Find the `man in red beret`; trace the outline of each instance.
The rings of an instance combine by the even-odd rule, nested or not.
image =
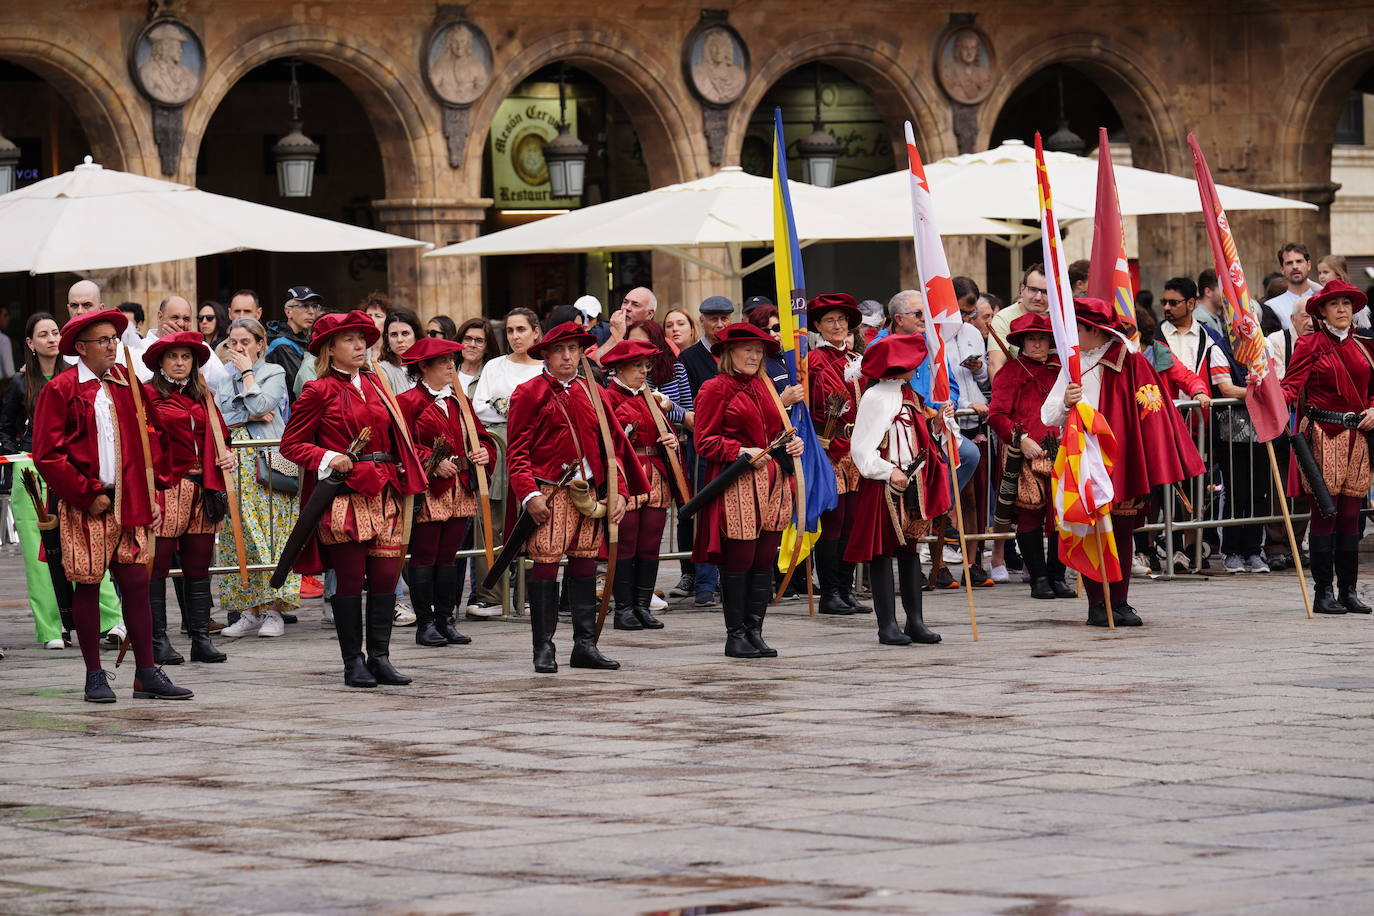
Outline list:
[[[606,456],[590,381],[577,376],[584,350],[595,343],[595,337],[575,322],[566,322],[549,330],[528,352],[545,363],[542,373],[516,387],[509,401],[507,463],[511,504],[526,508],[538,526],[524,546],[534,564],[528,586],[535,672],[552,673],[558,671],[553,640],[557,627],[559,562],[568,557],[567,584],[574,636],[571,667],[617,669],[620,663],[606,658],[597,647],[595,566],[606,540],[602,518],[587,517],[574,505],[569,488],[555,485],[569,466],[575,469],[575,477],[587,483],[592,494],[605,501],[605,514],[617,525],[625,513],[628,497],[649,491],[629,440],[618,423],[608,422],[614,454]],[[610,461],[618,466],[615,492],[607,494]]]
[[[183,700],[192,698],[192,691],[174,685],[154,662],[148,567],[152,546],[151,529],[161,517],[151,493],[131,380],[116,358],[120,336],[127,327],[127,317],[115,310],[87,311],[69,321],[62,331],[60,353],[77,358],[76,369],[59,374],[43,388],[35,408],[32,449],[35,465],[57,499],[63,568],[74,585],[73,614],[86,670],[85,700],[100,703],[116,702],[99,657],[99,587],[107,570],[118,587],[137,665],[133,688],[133,698]],[[168,482],[156,435],[148,439],[155,472],[164,485]],[[150,404],[153,393],[144,387],[142,401]]]
[[[1088,626],[1108,627],[1106,598],[1110,599],[1116,626],[1141,626],[1141,619],[1127,602],[1130,580],[1129,568],[1134,530],[1144,521],[1142,510],[1153,486],[1167,487],[1206,470],[1183,419],[1165,392],[1165,384],[1144,355],[1130,350],[1111,305],[1098,298],[1075,298],[1074,302],[1079,334],[1082,384],[1069,384],[1067,373],[1061,373],[1044,402],[1040,416],[1046,426],[1062,428],[1076,404],[1083,400],[1101,413],[1113,432],[1119,451],[1111,471],[1113,493],[1111,519],[1117,555],[1126,569],[1121,580],[1109,583],[1109,596],[1103,583],[1084,576],[1084,591],[1089,601]]]

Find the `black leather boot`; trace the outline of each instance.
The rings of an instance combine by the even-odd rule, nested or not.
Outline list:
[[[817,574],[820,581],[820,599],[818,603],[818,611],[823,614],[838,615],[848,615],[855,612],[840,594],[839,549],[840,541],[823,539],[816,541],[814,552],[816,562]]]
[[[1117,627],[1136,627],[1143,626],[1143,622],[1133,607],[1123,600],[1119,603],[1113,603],[1113,611],[1114,622]]]
[[[394,590],[383,593],[368,592],[366,598],[366,619],[367,667],[379,684],[401,686],[412,684],[412,679],[396,670],[389,660],[389,646],[393,626],[396,598]]]
[[[763,655],[749,640],[746,631],[746,613],[748,582],[748,573],[732,573],[721,570],[720,575],[721,599],[726,629],[725,655],[734,658],[759,658]]]
[[[1315,585],[1315,594],[1313,602],[1314,613],[1334,615],[1348,613],[1344,604],[1336,599],[1332,586],[1334,566],[1334,535],[1314,535],[1309,535],[1310,566]]]
[[[771,569],[754,569],[746,573],[746,586],[744,624],[746,641],[758,652],[760,657],[777,657],[778,653],[765,642],[762,636],[762,629],[766,615],[768,605],[773,593]]]
[[[415,644],[424,647],[444,647],[448,645],[448,640],[436,630],[434,624],[435,568],[431,566],[421,566],[411,565],[410,570],[410,590],[412,606],[416,616],[415,633]]]
[[[335,594],[331,603],[337,637],[344,668],[344,681],[346,686],[358,688],[374,688],[378,686],[378,682],[366,665],[363,655],[363,600],[361,596],[343,597]]]
[[[898,556],[896,562],[902,603],[906,618],[905,634],[911,637],[913,643],[926,644],[939,643],[943,637],[927,628],[923,619],[923,595],[924,576],[917,556],[904,557]],[[938,543],[931,549],[940,549]]]
[[[1066,582],[1066,566],[1060,558],[1058,550],[1059,540],[1057,534],[1049,536],[1046,551],[1045,567],[1055,598],[1070,599],[1077,597],[1076,590],[1068,586]]]
[[[896,625],[896,602],[893,579],[892,562],[891,557],[876,557],[870,561],[870,587],[874,603],[874,610],[878,626],[878,635],[880,644],[905,646],[912,644],[912,638]]]
[[[526,595],[529,603],[533,648],[533,665],[536,673],[556,673],[558,669],[553,640],[558,623],[559,584],[557,580],[537,580],[531,579],[527,581]]]
[[[664,624],[651,614],[650,605],[653,599],[659,564],[658,558],[642,558],[635,559],[634,578],[634,614],[645,629],[664,629]]]
[[[1088,610],[1087,625],[1095,627],[1108,627],[1109,625],[1105,601],[1097,601],[1089,604]]]
[[[837,567],[838,571],[838,592],[841,598],[850,608],[852,613],[872,613],[874,608],[860,603],[854,591],[855,573],[857,564],[840,560]]]
[[[117,702],[117,697],[109,685],[107,672],[98,669],[93,671],[87,670],[86,675],[86,681],[84,691],[84,700],[88,702],[106,704]]]
[[[160,667],[136,668],[132,695],[134,699],[189,700],[194,697],[193,691],[174,685]]]
[[[1027,531],[1016,534],[1016,541],[1031,580],[1031,595],[1032,599],[1049,600],[1055,599],[1056,595],[1049,578],[1046,567],[1044,542],[1039,531]]]
[[[212,663],[220,663],[226,661],[226,655],[215,647],[210,638],[210,619],[212,604],[210,578],[188,579],[185,584],[185,592],[187,605],[186,616],[186,624],[191,644],[190,657],[193,662]]]
[[[615,578],[612,586],[613,602],[614,630],[641,630],[645,627],[635,612],[635,573],[636,559],[623,560],[616,570]]]
[[[434,628],[449,644],[466,645],[471,643],[473,639],[457,631],[454,621],[458,598],[458,568],[455,563],[435,566],[434,589]]]
[[[1356,587],[1358,576],[1358,554],[1359,536],[1355,534],[1336,534],[1335,539],[1335,549],[1334,562],[1338,588],[1338,600],[1346,609],[1348,613],[1363,614],[1370,614],[1372,609],[1359,598]]]
[[[574,641],[569,663],[571,667],[604,670],[614,670],[620,667],[619,663],[604,656],[597,647],[596,625],[598,613],[595,575],[589,577],[570,580],[567,584],[569,595]]]
[[[166,606],[166,579],[151,579],[149,585],[149,596],[152,624],[152,644],[155,662],[159,665],[181,665],[185,660],[174,648],[170,642],[167,631]]]

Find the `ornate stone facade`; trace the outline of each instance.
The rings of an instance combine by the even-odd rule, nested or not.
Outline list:
[[[897,138],[902,120],[912,119],[927,162],[958,152],[956,128],[985,148],[999,112],[1020,83],[1051,63],[1068,63],[1095,79],[1119,110],[1135,164],[1190,175],[1184,135],[1200,132],[1219,181],[1310,200],[1322,210],[1235,218],[1247,260],[1258,261],[1285,239],[1304,239],[1316,252],[1329,245],[1333,124],[1349,90],[1374,61],[1373,3],[1317,2],[1295,17],[1278,5],[1212,13],[1208,5],[1111,3],[1087,9],[1071,4],[981,4],[976,16],[953,21],[947,5],[885,1],[847,6],[840,17],[832,3],[762,0],[720,10],[748,49],[748,75],[726,111],[717,161],[734,165],[751,114],[770,85],[785,73],[812,60],[826,61],[866,87]],[[630,115],[654,186],[696,178],[714,171],[699,91],[688,85],[682,60],[684,42],[703,19],[699,8],[661,2],[622,4],[582,0],[514,5],[483,0],[440,10],[478,26],[491,47],[486,81],[469,78],[450,101],[468,100],[465,145],[451,151],[445,128],[446,108],[426,78],[437,10],[433,0],[268,3],[251,0],[185,0],[174,13],[204,44],[199,87],[180,109],[184,136],[174,180],[194,184],[200,139],[219,102],[241,77],[261,64],[290,56],[311,62],[339,77],[358,98],[376,135],[385,171],[385,199],[373,204],[382,227],[442,245],[477,235],[489,201],[483,197],[483,152],[492,117],[504,96],[537,69],[562,60],[600,80]],[[150,101],[135,88],[129,67],[130,43],[148,23],[148,3],[54,1],[0,6],[0,57],[35,72],[53,84],[77,113],[97,159],[109,166],[156,176],[163,172]],[[401,254],[389,258],[390,291],[422,312],[476,313],[483,303],[479,264]],[[1206,262],[1196,218],[1172,217],[1140,221],[1140,256],[1146,285]],[[958,102],[941,87],[936,58],[963,21],[995,51],[995,65],[961,76],[944,63],[945,78],[962,80]],[[120,292],[146,301],[193,289],[196,266],[190,262],[123,271],[114,281]],[[714,281],[655,255],[655,282],[663,301],[695,301]]]

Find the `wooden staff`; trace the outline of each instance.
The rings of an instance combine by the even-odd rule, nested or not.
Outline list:
[[[1106,545],[1101,528],[1100,519],[1094,526],[1094,531],[1099,551],[1099,565],[1102,576],[1101,583],[1109,630],[1115,630],[1114,613],[1110,596],[1110,583],[1106,560]]]
[[[661,447],[672,476],[672,481],[678,492],[679,499],[684,502],[690,499],[692,494],[687,484],[677,449],[665,446]],[[672,432],[661,410],[646,384],[640,391],[661,437]]]
[[[472,464],[477,482],[485,551],[489,568],[495,564],[492,513],[488,479],[486,466]],[[469,451],[474,452],[482,447],[478,438],[476,419],[469,400],[459,385],[455,384],[453,390],[466,424]]]
[[[999,347],[1009,362],[1013,358],[1008,346],[997,332],[989,325],[989,334],[994,340]]]
[[[145,465],[145,476],[151,508],[156,509],[155,473],[152,459],[147,416],[142,385],[134,370],[132,350],[125,346],[126,366],[129,386],[132,394],[140,436],[140,443]],[[155,539],[154,526],[149,525],[146,567],[151,573],[155,558]]]
[[[605,515],[607,526],[607,560],[606,575],[597,618],[596,635],[599,640],[612,596],[618,551],[619,525],[613,519],[612,507],[614,498],[618,495],[618,463],[606,410],[589,361],[584,352],[581,361],[586,388],[596,414],[602,440],[607,472],[607,510]],[[571,430],[572,435],[577,436],[577,430]]]
[[[236,472],[224,471],[225,489],[241,585],[247,589],[248,581],[246,547],[243,530],[241,511],[236,478]],[[211,394],[207,391],[205,399],[207,422],[212,430],[216,460],[221,459],[230,454],[219,422],[220,416]]]
[[[969,569],[973,561],[968,555],[967,540],[962,513],[962,504],[957,476],[958,455],[953,433],[946,427],[945,436],[952,478],[951,483],[954,493],[956,528],[959,538],[961,552],[965,566],[963,577],[967,597],[971,626],[972,637],[974,641],[979,641],[973,590]],[[942,549],[938,543],[932,546],[932,550]]]
[[[794,498],[794,541],[791,559],[777,590],[772,599],[772,603],[777,603],[786,591],[800,559],[806,532],[805,528],[806,518],[805,480],[801,456],[793,458],[793,468],[792,483]],[[773,399],[781,420],[784,430],[791,429],[791,421],[771,380],[760,372],[759,374]],[[815,612],[812,591],[808,588],[809,613],[813,616]]]
[[[414,451],[414,446],[398,403],[385,374],[379,371],[369,355],[369,367],[379,383],[384,402],[398,430],[398,435],[402,444]],[[401,499],[402,511],[402,556],[404,556],[411,534],[414,512],[414,501],[409,499]],[[405,467],[397,455],[398,469]]]
[[[1301,562],[1301,558],[1283,485],[1273,442],[1272,440],[1266,442],[1271,471],[1283,517],[1292,557],[1303,600],[1307,618],[1313,619],[1313,610]]]

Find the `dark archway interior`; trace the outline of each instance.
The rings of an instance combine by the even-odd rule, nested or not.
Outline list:
[[[1071,130],[1085,142],[1085,154],[1097,149],[1098,128],[1106,126],[1111,142],[1122,142],[1126,140],[1122,119],[1116,107],[1095,80],[1071,65],[1057,64],[1039,71],[1024,82],[1009,98],[999,115],[992,132],[992,145],[996,146],[1009,139],[1020,139],[1028,145],[1033,143],[1035,133],[1039,131],[1045,141],[1058,130],[1061,110],[1060,87],[1062,82],[1062,109]]]
[[[385,196],[386,178],[375,133],[358,100],[343,82],[322,68],[303,62],[297,70],[302,106],[303,132],[321,147],[310,198],[286,198],[279,196],[272,146],[290,129],[288,95],[291,73],[287,60],[275,60],[251,70],[228,92],[208,122],[196,161],[196,184],[203,190],[334,220],[379,229],[370,203]],[[351,307],[371,290],[387,288],[386,255],[381,251],[307,254],[252,251],[198,258],[197,283],[201,296],[226,301],[237,289],[250,288],[260,293],[265,317],[278,317],[287,287],[303,284],[316,288],[331,306]]]

